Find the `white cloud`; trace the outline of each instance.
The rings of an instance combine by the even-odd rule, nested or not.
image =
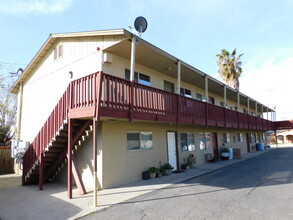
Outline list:
[[[10,14],[29,14],[33,13],[42,14],[53,14],[62,12],[69,8],[73,2],[73,0],[8,0],[10,1],[5,1],[1,2],[0,7],[0,12],[2,12]]]
[[[284,120],[293,119],[292,85],[293,63],[293,56],[282,61],[270,60],[268,62],[264,62],[261,66],[259,65],[254,69],[250,65],[250,71],[244,73],[241,78],[240,85],[240,91],[259,101],[263,104],[267,106],[272,108],[276,105],[277,120]]]

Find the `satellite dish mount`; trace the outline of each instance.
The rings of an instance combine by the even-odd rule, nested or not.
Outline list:
[[[133,34],[132,38],[131,55],[131,63],[130,68],[131,66],[130,73],[130,81],[132,81],[134,80],[135,62],[135,53],[136,45],[138,42],[135,34]],[[148,24],[146,19],[144,17],[140,16],[136,18],[134,24],[135,30],[136,30],[139,37],[141,36],[141,34],[145,32],[147,28]]]
[[[140,37],[142,33],[146,31],[147,27],[148,26],[147,21],[144,17],[140,16],[136,18],[134,24],[134,26],[136,30],[138,33],[139,37]]]

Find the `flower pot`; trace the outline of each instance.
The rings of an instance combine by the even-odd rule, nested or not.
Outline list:
[[[150,177],[150,179],[154,179],[156,177],[156,173],[149,173]]]
[[[168,176],[171,175],[172,171],[173,170],[165,170],[164,173],[164,175]]]
[[[148,171],[144,171],[143,173],[142,171],[142,179],[145,180],[146,180],[150,178],[149,172]]]
[[[163,173],[162,172],[158,172],[156,175],[157,178],[161,178],[163,175]]]
[[[230,153],[228,152],[223,152],[222,151],[221,156],[223,160],[228,160],[229,158]]]
[[[189,168],[189,166],[187,165],[181,165],[181,169],[184,170],[190,169]]]

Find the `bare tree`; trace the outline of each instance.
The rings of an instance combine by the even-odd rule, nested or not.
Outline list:
[[[13,129],[15,124],[16,116],[16,97],[15,95],[10,93],[9,90],[13,84],[15,80],[15,79],[14,75],[10,74],[8,70],[12,68],[6,64],[7,65],[3,65],[3,63],[0,63],[0,144],[4,145],[2,144],[8,143],[9,140],[13,137],[14,133]]]

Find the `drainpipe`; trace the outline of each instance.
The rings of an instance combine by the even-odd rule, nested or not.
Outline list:
[[[23,94],[23,82],[20,82],[20,86],[18,94],[17,103],[17,128],[16,139],[19,140],[20,140],[21,128],[21,124],[22,110]]]

